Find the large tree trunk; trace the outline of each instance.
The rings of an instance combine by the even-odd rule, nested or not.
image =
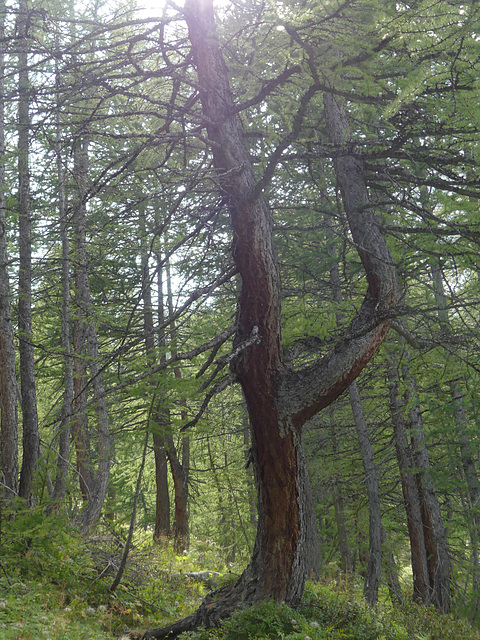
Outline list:
[[[4,0],[0,4],[0,404],[1,426],[0,449],[0,466],[2,489],[0,500],[8,500],[18,494],[18,433],[16,363],[14,338],[11,308],[11,297],[8,264],[8,252],[6,206],[5,165],[5,85],[4,81],[5,73],[5,29],[6,7]]]
[[[40,443],[37,408],[34,357],[34,349],[32,339],[32,257],[29,158],[30,117],[29,113],[30,93],[28,65],[28,39],[29,12],[27,4],[24,0],[20,0],[17,24],[19,39],[19,92],[18,115],[18,171],[19,185],[18,196],[19,218],[19,270],[18,303],[19,348],[23,439],[23,454],[20,481],[19,494],[32,506],[35,502],[34,476],[37,469],[40,455]]]
[[[301,428],[306,420],[328,405],[348,387],[379,347],[388,330],[388,324],[382,314],[394,305],[396,300],[395,270],[384,239],[369,207],[363,169],[358,160],[348,155],[336,162],[336,169],[353,238],[366,270],[368,290],[359,313],[332,352],[308,368],[300,371],[288,370],[282,363],[281,332],[280,277],[273,246],[273,220],[266,200],[257,184],[249,154],[244,142],[241,122],[235,112],[225,64],[216,37],[212,2],[208,0],[186,0],[185,11],[194,61],[197,70],[203,114],[222,194],[228,205],[234,239],[233,256],[242,281],[238,304],[237,347],[248,339],[252,344],[235,363],[235,371],[244,394],[251,422],[253,463],[258,491],[258,518],[257,533],[251,562],[236,584],[216,594],[215,602],[205,602],[195,614],[171,627],[148,631],[144,637],[165,637],[201,624],[212,625],[241,603],[270,598],[296,606],[301,600],[307,568],[311,520],[307,511],[308,474],[301,448]],[[340,106],[335,101],[327,101],[327,122],[334,144],[344,144],[348,124]]]

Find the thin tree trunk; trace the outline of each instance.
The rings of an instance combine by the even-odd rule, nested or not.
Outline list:
[[[411,406],[409,412],[411,437],[413,449],[415,466],[418,471],[421,489],[421,497],[423,502],[425,539],[427,548],[430,584],[434,604],[441,612],[448,613],[450,609],[450,563],[443,520],[430,469],[430,463],[414,380],[409,376],[408,369],[404,367],[404,376],[408,382],[407,393],[407,400]]]
[[[189,494],[188,481],[188,471],[190,463],[189,456],[189,436],[182,437],[182,462],[181,462],[170,430],[166,432],[164,438],[167,457],[169,461],[173,480],[174,492],[175,516],[174,546],[178,553],[188,550],[190,538],[188,516],[188,498]],[[167,258],[166,263],[167,304],[169,317],[173,317],[173,298],[171,280],[170,262]],[[172,355],[177,355],[177,339],[175,323],[170,324],[170,347]],[[181,379],[181,371],[179,367],[174,366],[174,375],[176,379]],[[182,420],[186,421],[186,412],[182,409]],[[181,399],[181,405],[186,404]]]
[[[82,354],[75,354],[77,361],[87,358],[80,369],[82,383],[87,361],[91,383],[76,391],[81,401],[81,409],[85,410],[87,389],[91,386],[96,409],[97,425],[97,445],[98,461],[97,468],[95,471],[89,459],[87,464],[90,483],[87,505],[77,519],[77,524],[84,533],[88,532],[97,522],[107,494],[111,458],[113,454],[103,377],[99,365],[99,357],[95,322],[92,312],[91,298],[87,266],[86,241],[86,206],[88,171],[88,137],[81,137],[76,142],[74,150],[74,173],[77,190],[77,198],[72,219],[75,230],[75,246],[78,328],[80,332]],[[88,446],[83,440],[80,444],[82,454],[88,453]],[[83,425],[87,420],[82,415]]]
[[[180,462],[174,442],[171,433],[167,432],[164,437],[166,448],[167,457],[169,461],[174,485],[175,521],[175,539],[174,544],[177,552],[182,552],[189,549],[188,499],[188,485],[184,467]]]
[[[418,491],[417,481],[413,471],[414,467],[413,455],[408,440],[404,414],[404,403],[399,390],[399,376],[395,356],[391,356],[392,361],[389,372],[389,381],[390,387],[389,398],[395,446],[400,475],[408,528],[411,554],[411,560],[413,576],[413,600],[427,604],[431,603],[431,598],[421,506]]]
[[[380,494],[377,471],[374,459],[374,454],[364,414],[357,382],[355,381],[349,386],[349,396],[364,468],[366,489],[367,493],[369,510],[369,554],[364,586],[364,596],[371,606],[378,601],[378,592],[381,580],[382,562],[382,534]]]
[[[393,605],[403,605],[403,596],[398,574],[398,570],[393,551],[391,548],[390,551],[387,562],[385,564],[386,579],[388,587],[390,598]]]
[[[23,454],[20,478],[19,495],[26,500],[29,505],[35,505],[34,477],[37,470],[40,453],[40,443],[37,408],[34,357],[34,349],[32,339],[32,252],[30,198],[29,157],[30,119],[29,111],[30,101],[30,91],[28,65],[28,36],[27,31],[30,20],[27,2],[20,0],[17,23],[19,39],[19,93],[18,116],[18,166],[19,188],[18,194],[19,216],[19,271],[18,304],[19,349],[23,438]]]
[[[437,609],[446,614],[450,611],[450,563],[443,520],[430,469],[430,465],[421,416],[414,380],[410,377],[405,367],[404,376],[408,382],[407,393],[407,400],[410,405],[409,415],[410,419],[410,428],[415,468],[417,469],[417,476],[420,488],[419,492],[421,500],[424,526],[424,533],[427,555],[427,562],[432,601]]]
[[[170,513],[170,501],[167,470],[168,472],[168,464],[164,440],[162,436],[154,431],[153,436],[155,467],[156,499],[155,523],[153,538],[155,542],[164,542],[171,536]]]
[[[7,221],[6,216],[5,156],[6,152],[5,138],[5,22],[7,9],[4,0],[1,0],[0,5],[0,410],[1,420],[0,465],[2,488],[0,500],[6,502],[18,494],[18,430],[16,364],[14,338],[11,308],[11,296],[8,261]]]
[[[353,561],[350,549],[348,533],[346,521],[344,500],[343,495],[343,484],[337,472],[333,479],[333,488],[332,495],[334,506],[335,519],[337,528],[341,566],[342,571],[346,574],[353,570]],[[336,430],[334,410],[334,405],[329,406],[330,428],[334,455],[338,457],[337,435]]]
[[[70,251],[66,210],[64,182],[64,172],[62,160],[62,128],[60,116],[60,109],[58,108],[56,117],[57,121],[56,142],[57,173],[58,185],[58,204],[60,235],[62,247],[61,278],[62,295],[61,334],[61,340],[64,357],[64,390],[59,429],[57,468],[52,499],[58,509],[65,495],[69,460],[69,452],[73,409],[74,387],[73,366],[71,350],[70,323]],[[60,80],[57,68],[56,73],[57,89]]]
[[[156,498],[155,524],[153,538],[155,542],[165,542],[170,535],[170,502],[167,472],[167,460],[163,433],[166,421],[164,413],[159,408],[159,403],[155,396],[156,392],[154,390],[152,411],[150,415],[154,454],[155,468]],[[149,265],[149,257],[145,241],[147,234],[147,229],[144,210],[140,209],[140,217],[142,276],[142,292],[144,308],[144,321],[145,343],[148,362],[152,364],[155,359],[155,343],[151,281]],[[162,327],[164,320],[163,297],[163,286],[161,257],[157,254],[158,302],[159,323]],[[164,360],[165,356],[164,352],[165,344],[164,331],[159,337],[159,345],[161,352],[160,358]]]
[[[364,586],[364,595],[367,601],[372,605],[377,602],[382,570],[382,534],[380,493],[377,472],[374,455],[367,424],[365,418],[357,382],[353,381],[349,388],[349,398],[357,434],[364,470],[369,512],[369,551]],[[324,216],[329,242],[328,252],[332,259],[330,270],[330,279],[334,301],[340,304],[342,300],[339,266],[332,245],[333,231],[329,217]],[[344,323],[341,314],[337,313],[337,323],[340,327]]]
[[[467,430],[467,421],[462,391],[458,379],[450,382],[450,392],[455,410],[455,423],[457,429],[461,463],[467,486],[468,497],[471,513],[470,535],[471,541],[471,550],[473,569],[472,583],[474,595],[476,600],[475,611],[479,607],[480,575],[479,551],[480,531],[480,486],[477,465],[475,457],[478,461],[478,450],[473,450]],[[432,262],[431,267],[433,286],[437,307],[438,318],[443,332],[447,335],[451,332],[447,303],[444,288],[441,267],[438,262]]]

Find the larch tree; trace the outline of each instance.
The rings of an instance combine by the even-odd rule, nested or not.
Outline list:
[[[30,504],[34,504],[36,499],[35,495],[34,480],[40,456],[40,442],[35,374],[35,360],[33,340],[32,313],[32,227],[29,159],[30,131],[30,108],[31,92],[28,65],[28,55],[30,19],[28,5],[24,0],[19,1],[18,25],[19,48],[18,61],[18,186],[19,236],[18,326],[19,332],[19,351],[23,441],[23,456],[20,476],[19,495]]]
[[[14,336],[12,317],[11,293],[7,233],[6,184],[5,159],[6,155],[5,132],[5,32],[6,7],[3,1],[0,6],[0,190],[0,404],[1,426],[0,459],[1,480],[2,484],[2,498],[9,499],[18,494],[18,432],[16,366]]]
[[[195,614],[169,627],[146,631],[144,638],[173,636],[201,624],[211,626],[242,603],[271,598],[295,606],[300,602],[306,577],[307,551],[313,534],[306,502],[307,468],[302,454],[301,431],[305,421],[327,406],[347,388],[379,348],[388,330],[388,315],[396,304],[397,290],[395,268],[369,202],[362,161],[347,152],[335,158],[335,168],[353,241],[364,266],[368,287],[359,312],[332,351],[307,368],[295,370],[284,365],[281,342],[281,293],[279,271],[273,243],[273,222],[263,185],[258,183],[246,145],[241,121],[235,111],[227,69],[216,34],[213,6],[209,0],[186,0],[185,13],[196,71],[204,121],[219,187],[227,203],[234,237],[233,256],[241,281],[238,303],[236,346],[240,354],[233,366],[244,395],[251,421],[253,462],[258,492],[258,525],[252,559],[239,580],[216,595],[215,602],[205,602]],[[349,139],[348,117],[344,105],[332,95],[325,95],[325,113],[331,144],[342,149]],[[314,79],[300,101],[298,119],[319,88]]]

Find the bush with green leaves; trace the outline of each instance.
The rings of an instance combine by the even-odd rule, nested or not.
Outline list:
[[[0,546],[0,557],[3,567],[4,577],[8,576],[12,580],[18,579],[23,581],[34,580],[60,585],[64,588],[76,588],[78,583],[93,578],[94,572],[91,557],[78,533],[63,516],[47,516],[42,508],[27,510],[18,509],[16,513],[2,522],[2,536]]]

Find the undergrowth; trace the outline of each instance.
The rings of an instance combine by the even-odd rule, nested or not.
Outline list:
[[[38,510],[2,522],[0,547],[0,640],[105,640],[121,636],[124,632],[166,625],[192,612],[199,604],[205,593],[205,586],[185,576],[185,572],[206,570],[220,572],[225,581],[232,580],[242,567],[225,566],[220,549],[210,541],[193,541],[191,551],[178,555],[170,545],[151,545],[151,532],[143,532],[137,535],[124,580],[115,593],[109,591],[123,548],[118,538],[102,535],[85,542],[68,523],[60,518],[47,518]],[[393,607],[385,603],[370,609],[353,585],[332,585],[308,583],[302,605],[298,610],[272,602],[264,602],[238,612],[216,629],[195,631],[181,637],[186,640],[480,640],[480,633],[466,623],[409,602],[402,607]]]

